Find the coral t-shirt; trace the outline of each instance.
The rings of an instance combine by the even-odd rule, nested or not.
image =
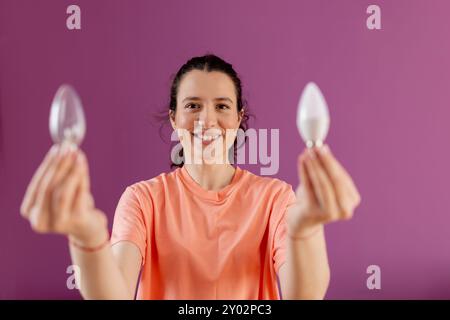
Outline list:
[[[219,191],[210,191],[203,188],[194,180],[183,166],[169,173],[164,173],[152,179],[138,182],[126,188],[120,199],[115,213],[111,241],[112,245],[121,241],[130,241],[138,247],[142,257],[142,266],[137,295],[137,299],[280,299],[277,277],[279,268],[285,262],[286,226],[285,216],[287,208],[295,202],[295,194],[289,184],[277,179],[257,176],[248,171],[237,167],[231,182]]]

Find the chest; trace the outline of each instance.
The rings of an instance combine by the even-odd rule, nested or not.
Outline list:
[[[184,206],[174,201],[164,205],[155,212],[153,232],[158,255],[162,263],[166,261],[174,261],[186,268],[197,270],[222,270],[230,266],[244,265],[249,266],[259,262],[261,256],[265,254],[268,246],[268,227],[270,212],[270,207],[261,205],[250,204],[240,200],[230,204],[225,202],[220,205],[208,204],[201,202],[191,201],[189,205]]]

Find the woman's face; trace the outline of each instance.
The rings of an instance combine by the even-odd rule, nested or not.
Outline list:
[[[232,146],[242,119],[243,111],[237,112],[236,90],[233,82],[228,75],[222,72],[214,71],[210,72],[198,70],[191,70],[182,78],[178,88],[176,112],[169,113],[172,126],[177,132],[184,151],[185,163],[197,163],[219,164],[228,163],[227,150]]]

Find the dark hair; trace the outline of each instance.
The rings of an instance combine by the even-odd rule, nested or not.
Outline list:
[[[180,83],[184,75],[193,70],[198,70],[210,72],[215,71],[223,72],[230,77],[234,84],[237,98],[237,113],[244,109],[243,116],[239,128],[245,132],[248,128],[248,124],[249,116],[247,103],[243,98],[241,81],[237,73],[233,68],[233,66],[217,56],[212,54],[208,54],[206,55],[192,58],[185,63],[178,71],[172,80],[172,84],[170,90],[170,97],[169,110],[172,110],[175,114],[177,105],[177,96]],[[233,146],[234,154],[234,163],[236,163],[236,157],[238,148],[236,139]],[[179,164],[175,163],[174,164],[171,159],[171,167],[182,167],[183,163]],[[182,156],[183,149],[180,152],[180,156]]]

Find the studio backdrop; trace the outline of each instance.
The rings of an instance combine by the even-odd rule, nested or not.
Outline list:
[[[39,235],[32,231],[29,224],[20,214],[20,205],[31,177],[52,143],[49,131],[49,111],[56,90],[63,82],[72,85],[81,97],[86,118],[86,137],[81,147],[88,156],[95,204],[108,215],[110,229],[117,203],[126,186],[170,171],[171,129],[154,115],[167,112],[171,79],[180,66],[192,57],[212,53],[230,62],[241,76],[244,96],[251,114],[250,128],[267,130],[267,157],[258,156],[256,163],[244,163],[241,167],[260,175],[264,167],[270,177],[281,179],[296,187],[298,183],[297,158],[305,147],[296,126],[297,107],[302,90],[310,80],[318,84],[328,103],[331,122],[326,141],[352,176],[363,198],[352,220],[328,225],[325,229],[331,270],[331,280],[326,299],[349,299],[450,298],[450,207],[449,186],[450,89],[450,1],[403,0],[391,1],[338,0],[228,1],[180,0],[161,1],[79,0],[0,0],[0,299],[80,299],[80,293],[73,285],[73,272],[66,238],[58,235]],[[278,132],[278,139],[270,140],[272,132]]]

